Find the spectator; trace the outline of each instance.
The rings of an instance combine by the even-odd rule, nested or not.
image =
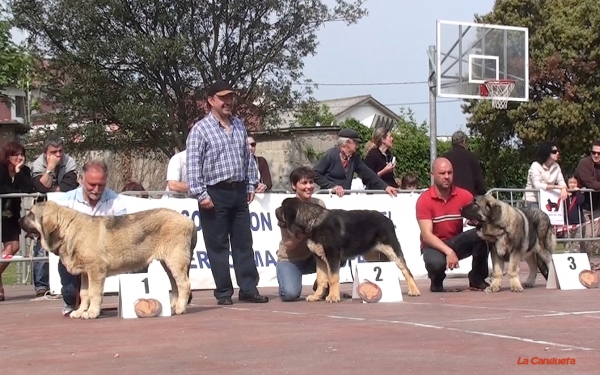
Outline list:
[[[538,148],[536,155],[535,160],[531,165],[528,172],[527,182],[525,188],[527,190],[551,190],[560,189],[560,200],[564,202],[568,197],[566,184],[559,164],[557,162],[560,155],[557,145],[553,142],[543,142]],[[533,192],[529,191],[525,193],[526,206],[539,206],[538,200],[539,196],[539,192]]]
[[[166,191],[170,191],[185,194],[187,195],[188,191],[188,187],[186,173],[186,162],[186,150],[177,153],[170,158],[167,169],[167,177],[166,175],[167,182]],[[170,197],[170,195],[165,195],[165,197]]]
[[[239,300],[256,303],[265,303],[269,301],[267,297],[260,295],[257,288],[259,277],[254,258],[253,242],[250,221],[249,205],[254,199],[255,187],[258,182],[257,167],[247,142],[246,128],[240,119],[232,115],[235,90],[227,83],[219,80],[209,88],[207,100],[211,110],[206,116],[193,126],[187,138],[187,179],[189,186],[189,195],[198,199],[203,236],[216,287],[214,293],[218,305],[231,305],[234,290],[230,275],[229,256],[230,243],[237,284],[239,288]]]
[[[131,180],[123,187],[122,192],[135,192],[133,191],[140,192],[146,192],[146,189],[139,182]],[[148,194],[141,193],[138,197],[145,198],[149,198]]]
[[[582,206],[585,223],[582,234],[584,238],[590,238],[597,237],[600,233],[598,229],[599,225],[596,220],[600,217],[600,141],[596,141],[591,145],[590,155],[583,158],[579,161],[575,174],[580,182],[582,187],[588,189],[595,190],[595,192],[589,192],[585,193],[585,201]],[[587,254],[594,252],[597,245],[589,241],[583,241],[581,244]]]
[[[365,165],[375,172],[387,185],[395,188],[399,187],[394,178],[394,169],[396,166],[396,161],[394,156],[392,155],[391,150],[393,143],[393,136],[392,131],[384,127],[379,127],[374,130],[372,138],[367,144],[365,149],[366,153],[364,161]],[[376,188],[373,182],[369,183],[363,181],[367,190],[375,190]]]
[[[468,137],[463,131],[456,131],[452,136],[452,149],[445,153],[443,157],[449,160],[454,167],[454,185],[467,190],[473,195],[483,195],[486,193],[483,174],[480,162],[474,154],[467,149]]]
[[[569,191],[569,195],[567,199],[564,203],[564,215],[566,227],[565,233],[568,238],[581,238],[581,226],[580,226],[582,214],[582,209],[581,207],[585,200],[585,196],[579,190],[579,182],[575,176],[569,176],[567,180]],[[575,242],[568,242],[565,249],[568,252],[578,252],[580,247],[579,245],[579,241]]]
[[[306,236],[296,237],[291,234],[288,229],[281,228],[281,235],[282,237],[277,254],[278,257],[276,265],[277,280],[279,285],[279,296],[282,301],[295,301],[300,297],[302,289],[302,275],[316,273],[316,264],[314,254],[308,249]],[[292,189],[295,193],[297,198],[304,201],[310,201],[325,207],[325,205],[323,201],[312,196],[315,188],[314,173],[309,167],[299,167],[292,171],[289,178]]]
[[[45,141],[43,145],[43,153],[33,162],[32,167],[33,184],[36,191],[41,193],[58,192],[67,192],[77,188],[79,184],[77,180],[77,166],[75,160],[70,156],[64,152],[64,144],[62,138],[55,136],[49,136]],[[34,285],[36,292],[36,297],[42,297],[49,291],[49,275],[48,262],[36,261],[33,266],[33,275]],[[38,257],[44,256],[44,252],[41,248],[41,241],[38,241],[34,247],[34,256]]]
[[[349,129],[341,129],[338,134],[338,146],[332,148],[326,151],[323,156],[314,167],[316,183],[323,189],[331,189],[341,198],[344,194],[344,190],[350,190],[355,171],[362,181],[379,190],[385,190],[390,196],[397,196],[397,189],[388,185],[359,158],[356,153],[360,140],[360,136],[356,131]]]
[[[415,173],[409,172],[405,174],[404,174],[401,180],[400,188],[403,190],[417,190],[418,188],[418,178]]]
[[[444,292],[443,282],[446,277],[446,270],[457,268],[459,260],[472,256],[472,269],[469,273],[469,288],[483,290],[489,285],[485,280],[488,275],[488,248],[486,242],[479,238],[475,228],[463,233],[463,219],[461,215],[461,209],[472,201],[473,195],[468,191],[453,184],[453,167],[449,160],[442,157],[435,159],[432,168],[433,185],[420,195],[416,204],[416,216],[421,234],[421,252],[431,283],[430,292]]]
[[[113,215],[117,216],[126,214],[126,209],[124,203],[117,193],[111,190],[106,188],[108,173],[107,165],[103,161],[95,160],[90,160],[83,167],[82,180],[82,184],[79,188],[72,190],[60,197],[57,203],[64,206],[74,209],[82,213],[93,216],[109,216]],[[63,297],[64,305],[61,313],[66,317],[77,308],[78,295],[80,287],[80,275],[71,275],[63,264],[59,259],[58,269],[61,280],[62,286],[61,292]]]
[[[263,193],[271,190],[272,186],[272,180],[268,164],[265,158],[255,155],[256,149],[256,142],[252,136],[248,136],[247,141],[250,148],[252,154],[258,167],[258,172],[259,182],[256,186],[255,193]]]
[[[4,145],[0,153],[0,194],[17,193],[32,193],[34,190],[30,168],[25,165],[25,150],[23,146],[17,142],[11,141]],[[2,239],[3,249],[1,254],[3,259],[10,259],[19,251],[20,247],[19,245],[21,229],[19,225],[19,220],[21,216],[21,198],[6,198],[1,200],[1,219]],[[2,280],[2,273],[11,263],[0,263],[0,301],[4,301],[5,297]]]

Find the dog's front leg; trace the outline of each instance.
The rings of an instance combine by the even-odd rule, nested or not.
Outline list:
[[[88,291],[89,307],[86,312],[82,313],[82,319],[93,319],[97,318],[100,314],[103,295],[104,285],[106,274],[99,272],[89,272],[88,275]]]
[[[326,301],[331,303],[340,302],[341,300],[340,285],[339,281],[340,259],[332,259],[327,261],[328,270],[329,288],[329,293],[327,297],[326,296]]]
[[[493,267],[491,284],[485,290],[486,293],[494,293],[499,291],[501,287],[503,273],[504,267],[504,259],[500,256],[499,256],[497,252],[497,248],[499,244],[497,242],[496,246],[491,246],[491,250],[490,253]]]
[[[317,280],[316,278],[317,288],[313,294],[306,297],[306,301],[311,302],[318,301],[322,299],[326,289],[329,284],[328,273],[328,269],[327,265],[320,257],[316,256],[316,272]]]
[[[509,278],[511,291],[516,292],[523,292],[524,290],[519,278],[520,263],[521,261],[520,253],[520,249],[514,249],[510,254],[509,264],[508,271]]]
[[[80,289],[79,294],[80,300],[80,304],[78,309],[70,313],[70,317],[77,319],[82,317],[84,313],[88,310],[90,303],[88,293],[88,276],[85,272],[80,275]]]

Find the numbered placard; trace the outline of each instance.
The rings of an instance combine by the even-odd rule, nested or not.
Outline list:
[[[402,277],[400,271],[394,262],[369,262],[365,263],[356,263],[353,272],[354,279],[352,299],[366,303],[395,302],[401,302],[403,299],[400,284]]]
[[[563,254],[552,254],[553,265],[549,270],[549,274],[547,284],[547,289],[575,290],[580,289],[586,289],[586,286],[580,281],[580,274],[584,271],[591,271],[591,266],[587,253],[567,253]]]
[[[139,317],[136,311],[136,303],[140,303],[137,310],[144,311],[149,314],[160,309],[160,312],[155,316],[164,317],[171,316],[170,296],[168,286],[153,277],[154,273],[139,273],[135,274],[123,274],[119,275],[119,316],[126,319],[137,318]],[[159,303],[158,307],[156,301]]]

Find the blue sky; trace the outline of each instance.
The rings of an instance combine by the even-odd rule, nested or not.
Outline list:
[[[370,13],[356,24],[349,26],[339,22],[328,23],[318,34],[319,44],[316,55],[305,59],[304,75],[316,83],[357,83],[426,81],[428,74],[428,61],[427,50],[429,45],[436,45],[436,20],[474,22],[474,14],[486,14],[493,9],[494,0],[431,0],[409,1],[387,0],[367,0],[364,4]],[[399,112],[402,103],[424,103],[403,106],[412,109],[419,123],[425,120],[429,123],[429,95],[427,83],[412,85],[370,86],[321,86],[312,95],[319,100],[369,94],[395,112]],[[465,129],[466,118],[460,108],[461,102],[439,97],[437,103],[437,135],[449,135],[460,128]]]

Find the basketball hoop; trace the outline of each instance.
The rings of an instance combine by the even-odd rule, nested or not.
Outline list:
[[[506,109],[507,107],[508,99],[515,86],[515,80],[490,80],[484,82],[480,87],[480,92],[481,96],[488,97],[492,98],[492,107],[498,109]]]

